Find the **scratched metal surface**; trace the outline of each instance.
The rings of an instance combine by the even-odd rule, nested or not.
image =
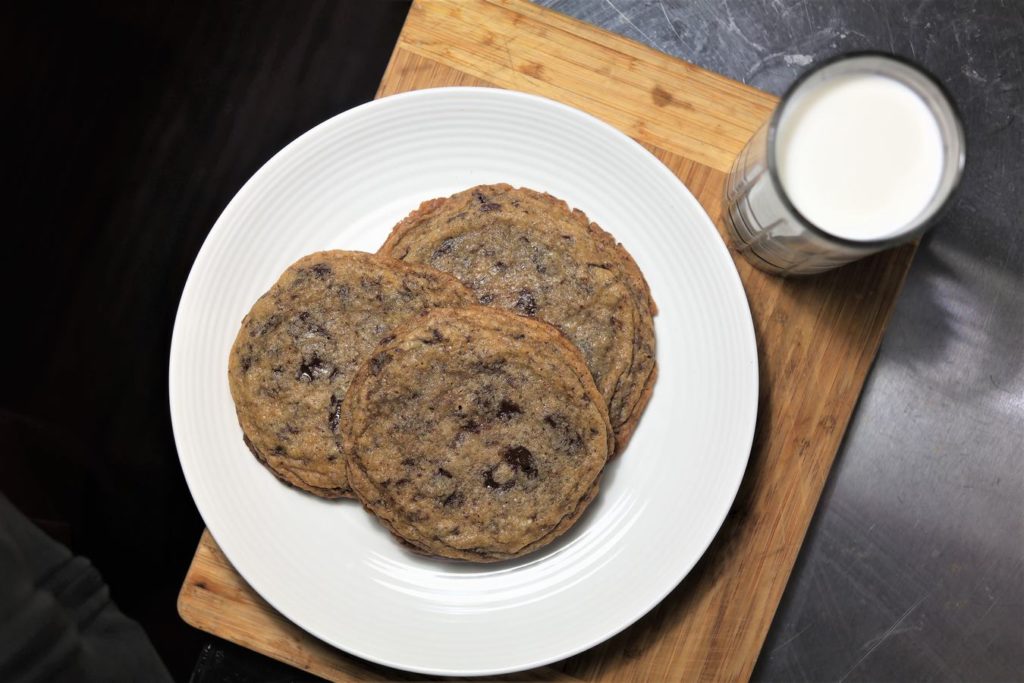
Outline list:
[[[949,87],[960,106],[968,135],[968,168],[956,206],[925,240],[912,269],[754,675],[755,680],[1024,680],[1024,228],[1024,120],[1022,58],[1024,3],[977,0],[932,2],[763,0],[724,2],[716,0],[538,0],[542,4],[773,93],[781,93],[803,69],[834,53],[869,48],[890,50],[919,60]]]

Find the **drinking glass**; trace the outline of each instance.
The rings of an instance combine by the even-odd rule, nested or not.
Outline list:
[[[779,275],[806,275],[826,271],[867,255],[913,240],[925,232],[948,205],[962,175],[965,161],[965,140],[961,120],[950,96],[938,81],[918,66],[902,58],[875,52],[843,54],[803,74],[784,95],[771,118],[752,137],[738,156],[727,179],[725,193],[725,223],[734,247],[759,268]],[[941,146],[941,159],[937,185],[931,197],[912,218],[883,236],[840,234],[826,224],[816,224],[797,209],[780,173],[780,130],[786,122],[794,126],[786,131],[789,140],[797,138],[806,122],[798,119],[796,124],[786,119],[808,99],[817,96],[840,79],[863,75],[882,76],[901,84],[918,96],[934,117]],[[842,136],[845,132],[840,120],[828,135]],[[820,172],[827,172],[829,164],[823,164]],[[872,200],[866,196],[865,205]]]

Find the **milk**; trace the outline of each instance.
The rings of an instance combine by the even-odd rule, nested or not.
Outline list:
[[[943,171],[943,138],[936,118],[922,98],[904,84],[885,76],[872,74],[846,74],[818,84],[811,91],[788,104],[780,121],[776,141],[776,161],[783,189],[797,210],[817,227],[836,236],[857,241],[870,241],[895,236],[913,227],[913,221],[935,196]]]

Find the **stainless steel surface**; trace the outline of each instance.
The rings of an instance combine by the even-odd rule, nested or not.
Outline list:
[[[756,670],[756,680],[1024,680],[1024,265],[1024,66],[1024,10],[1021,3],[992,0],[833,3],[825,0],[754,0],[745,3],[716,0],[538,0],[542,4],[651,45],[663,51],[777,94],[782,92],[803,69],[833,54],[860,49],[885,49],[919,60],[950,89],[962,113],[971,156],[956,203],[921,245]]]

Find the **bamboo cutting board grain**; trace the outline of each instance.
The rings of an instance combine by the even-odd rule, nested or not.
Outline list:
[[[740,258],[735,259],[749,299],[759,346],[761,392],[758,425],[750,463],[735,505],[712,547],[690,575],[658,607],[627,630],[584,654],[514,678],[602,681],[695,680],[747,680],[753,668],[916,247],[908,245],[813,279],[785,281],[759,272]],[[775,97],[672,58],[641,45],[520,0],[431,0],[414,3],[379,89],[378,97],[420,88],[454,85],[486,85],[535,93],[572,105],[615,125],[649,149],[687,185],[720,227],[722,186],[730,164],[747,139],[770,114]],[[317,641],[280,616],[243,582],[206,532],[179,596],[179,612],[189,624],[330,679],[343,680],[422,678],[363,662]]]

